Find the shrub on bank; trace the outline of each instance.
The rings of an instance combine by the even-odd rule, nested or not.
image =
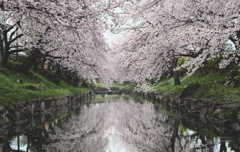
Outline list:
[[[24,88],[31,90],[36,90],[41,91],[47,89],[45,87],[40,84],[34,84],[31,83],[23,85],[23,89]]]
[[[230,72],[228,74],[224,85],[228,87],[233,87],[231,88],[240,87],[240,69],[238,68],[236,69],[230,70]]]

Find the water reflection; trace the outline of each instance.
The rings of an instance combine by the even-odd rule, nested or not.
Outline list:
[[[239,151],[239,133],[229,134],[231,131],[223,135],[220,129],[207,122],[201,122],[195,118],[190,117],[184,113],[179,112],[178,110],[169,108],[162,105],[144,102],[144,103],[138,101],[141,100],[125,96],[103,96],[100,95],[82,105],[75,105],[71,107],[66,107],[50,114],[35,118],[31,121],[24,124],[17,124],[4,130],[0,130],[0,152],[15,151],[45,151],[56,152],[61,151],[72,152],[76,151],[83,152],[152,152],[196,151],[198,152],[206,151],[210,152],[227,151]]]
[[[24,151],[28,151],[27,142],[27,137],[25,136],[18,136],[14,138],[10,143],[10,148],[13,150]]]

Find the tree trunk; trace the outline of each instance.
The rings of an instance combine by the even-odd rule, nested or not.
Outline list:
[[[20,53],[16,52],[16,59],[15,59],[17,63],[19,60],[19,54]]]
[[[5,55],[3,57],[2,62],[2,66],[6,68],[7,66],[8,59],[10,55],[9,53],[5,53]]]
[[[67,81],[69,85],[72,85],[72,75],[70,71],[67,73]]]
[[[59,77],[61,75],[61,71],[60,66],[61,65],[57,64],[56,65],[57,70],[56,68],[56,73]]]
[[[43,70],[45,65],[46,59],[45,55],[44,55],[41,61],[41,67]]]
[[[181,85],[181,83],[179,77],[178,71],[175,71],[174,74],[174,84],[175,86],[180,85]]]
[[[7,38],[7,33],[5,30],[3,33],[3,37],[5,46],[5,50],[2,51],[4,51],[3,55],[2,59],[3,58],[2,62],[2,66],[6,68],[7,66],[7,62],[10,55],[9,51],[10,47],[9,49],[9,44]]]
[[[33,68],[35,72],[36,71],[38,70],[38,59],[36,59],[33,64]]]
[[[47,70],[52,71],[52,65],[50,60],[48,60],[47,65]]]
[[[0,59],[3,59],[4,53],[3,42],[3,38],[0,32],[0,56],[1,58]]]
[[[174,85],[176,86],[177,85],[181,85],[180,79],[180,75],[179,71],[174,71]],[[177,66],[178,58],[174,58],[173,63],[173,68],[176,68]]]

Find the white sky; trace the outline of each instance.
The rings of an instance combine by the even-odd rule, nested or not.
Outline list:
[[[112,33],[110,30],[106,30],[103,34],[105,38],[108,45],[109,45],[110,49],[112,49],[116,46],[114,45],[121,45],[122,42],[123,44],[123,40],[125,36],[124,36],[126,33],[126,31],[121,32],[117,34]],[[121,8],[115,8],[114,13],[124,13]],[[109,24],[113,24],[111,25],[115,26],[111,19],[112,17],[109,16],[107,17],[108,19],[107,23]],[[122,28],[126,27],[126,25],[121,25],[121,29]],[[126,23],[128,23],[132,22],[130,21],[128,22]]]
[[[115,43],[116,44],[120,44],[120,41],[121,43],[123,38],[124,40],[124,33],[117,34],[113,34],[110,30],[107,30],[107,31],[103,33],[103,34],[105,38],[107,43],[111,49],[114,48]]]

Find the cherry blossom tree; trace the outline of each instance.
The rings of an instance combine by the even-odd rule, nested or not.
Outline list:
[[[188,56],[192,57],[192,60],[185,63],[181,67],[187,67],[190,74],[203,65],[204,61],[211,59],[213,56],[220,55],[225,57],[220,64],[220,68],[224,68],[233,61],[237,61],[239,56],[239,52],[225,52],[224,49],[225,44],[231,36],[235,38],[236,33],[239,29],[240,21],[239,22],[240,16],[239,12],[240,0],[234,0],[221,1],[217,0],[181,0],[177,1],[171,0],[152,0],[148,1],[144,0],[138,1],[132,1],[126,2],[126,14],[131,14],[128,16],[123,16],[127,19],[123,20],[122,24],[126,24],[127,20],[132,19],[132,24],[125,28],[133,33],[131,37],[126,40],[126,44],[120,48],[120,54],[126,62],[121,67],[121,69],[126,72],[121,72],[120,75],[124,73],[133,79],[138,82],[142,81],[146,78],[160,77],[166,70],[171,69],[177,70],[176,64],[180,56]],[[175,83],[180,84],[180,80],[176,80]],[[124,61],[118,60],[120,64]],[[132,69],[128,70],[130,66]]]
[[[29,51],[29,61],[23,65],[27,71],[37,58],[41,57],[43,61],[50,59],[80,76],[85,79],[93,80],[99,78],[106,82],[111,78],[123,81],[126,80],[133,80],[137,82],[143,82],[147,79],[156,78],[160,78],[163,73],[168,70],[175,71],[175,83],[180,85],[178,68],[187,68],[190,74],[203,65],[204,61],[212,58],[212,56],[221,55],[223,59],[220,64],[220,68],[224,68],[233,61],[238,62],[239,52],[239,8],[240,4],[239,0],[228,0],[224,1],[214,0],[137,0],[112,1],[106,0],[102,1],[96,0],[57,0],[53,1],[41,0],[1,0],[0,3],[1,12],[4,14],[7,21],[12,23],[15,27],[7,36],[12,35],[17,39],[24,44],[23,49]],[[115,33],[123,31],[128,32],[125,43],[116,49],[109,53],[109,49],[102,35],[103,31],[109,29]],[[225,43],[230,39],[235,45],[236,51],[232,52],[224,52]],[[192,57],[192,60],[187,62],[180,67],[177,66],[178,57],[187,56]],[[18,35],[14,31],[18,30]],[[8,42],[12,41],[8,37]],[[1,48],[3,53],[3,44]]]
[[[2,12],[12,14],[7,17],[13,22],[19,22],[23,34],[21,38],[22,43],[24,43],[24,49],[28,51],[29,59],[21,66],[25,68],[20,70],[27,71],[36,59],[43,56],[52,60],[62,65],[62,67],[66,67],[72,72],[76,73],[84,79],[93,80],[97,77],[102,79],[103,81],[107,81],[108,75],[107,77],[108,71],[106,67],[106,55],[108,48],[103,38],[102,32],[107,27],[105,14],[115,14],[110,11],[121,3],[117,1],[104,1],[92,0],[88,1],[82,0],[71,0],[73,1],[63,0],[50,1],[44,0],[24,0],[20,1],[14,0],[2,0],[0,4]]]

